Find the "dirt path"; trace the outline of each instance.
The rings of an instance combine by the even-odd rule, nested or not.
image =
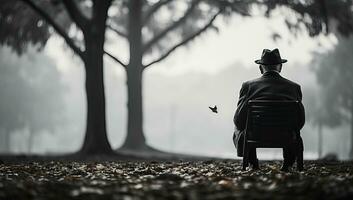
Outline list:
[[[262,162],[260,171],[240,171],[240,161],[214,161],[170,162],[144,162],[140,161],[132,162],[51,162],[36,162],[24,164],[0,164],[0,199],[118,199],[198,199],[202,200],[211,199],[343,199],[348,198],[353,199],[353,163],[333,163],[325,164],[314,162],[305,162],[306,171],[302,172],[293,171],[288,173],[279,172],[280,162]]]

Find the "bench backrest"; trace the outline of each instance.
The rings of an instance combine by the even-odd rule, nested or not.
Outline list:
[[[253,140],[268,142],[273,142],[288,141],[292,136],[293,132],[297,131],[299,105],[299,101],[284,101],[262,100],[250,100],[248,103],[248,108],[247,123],[246,130],[248,139]]]

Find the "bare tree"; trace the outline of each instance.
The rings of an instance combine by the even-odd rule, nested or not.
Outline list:
[[[52,27],[58,35],[60,35],[71,49],[84,63],[86,79],[85,83],[87,104],[87,118],[85,138],[80,152],[85,154],[104,153],[112,152],[111,147],[107,139],[105,113],[105,100],[103,76],[103,62],[106,22],[108,10],[111,5],[111,0],[94,0],[85,7],[86,1],[61,0],[43,1],[21,0],[11,1],[1,0],[0,5],[1,14],[0,33],[0,40],[2,44],[6,44],[11,46],[20,53],[25,49],[27,43],[32,43],[44,46],[52,33],[48,27]],[[76,37],[71,37],[68,33],[69,30],[76,30]]]

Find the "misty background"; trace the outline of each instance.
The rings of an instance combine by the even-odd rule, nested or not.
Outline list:
[[[234,130],[233,119],[240,88],[243,82],[261,75],[254,60],[260,58],[263,48],[279,48],[283,58],[288,59],[288,63],[284,64],[282,72],[283,76],[300,84],[303,91],[303,100],[306,111],[307,121],[301,133],[304,141],[306,159],[318,159],[318,127],[310,121],[311,109],[321,99],[314,60],[320,59],[317,54],[334,50],[338,40],[334,34],[322,35],[312,38],[306,35],[305,30],[296,37],[289,33],[279,12],[271,19],[260,16],[245,18],[234,16],[226,21],[219,19],[215,22],[219,28],[219,32],[211,31],[198,38],[189,45],[180,49],[155,67],[147,69],[143,76],[144,130],[148,144],[158,149],[172,152],[230,158],[236,158],[236,152],[232,142],[232,135]],[[1,134],[1,152],[21,154],[48,154],[72,152],[79,150],[84,137],[86,114],[86,105],[84,85],[84,72],[83,63],[70,52],[60,37],[55,36],[50,38],[43,51],[37,53],[35,45],[21,56],[16,55],[8,46],[0,46],[0,63],[1,71],[2,114],[8,105],[26,109],[26,105],[20,105],[27,101],[30,108],[26,113],[38,125],[33,127],[24,125],[19,128],[8,127],[10,134]],[[127,123],[127,99],[126,76],[122,68],[105,57],[104,64],[104,78],[107,108],[107,129],[109,141],[113,148],[121,146],[126,135]],[[349,159],[349,154],[351,137],[349,123],[344,123],[333,128],[323,127],[323,137],[322,154],[335,153],[341,159]],[[120,56],[123,60],[127,60],[128,44],[118,37],[119,47],[112,45],[113,36],[108,32],[106,46],[113,53]],[[261,149],[258,154],[260,159],[282,158],[282,149]],[[207,107],[217,105],[219,110],[218,114],[212,113]],[[10,68],[18,68],[16,72],[4,72]],[[39,101],[30,99],[37,96],[44,97]],[[18,77],[6,82],[5,77]],[[0,121],[5,121],[6,115],[2,115]],[[10,96],[23,101],[11,100]],[[36,107],[29,102],[37,102]],[[25,86],[29,88],[22,91]],[[35,73],[29,69],[35,69]]]

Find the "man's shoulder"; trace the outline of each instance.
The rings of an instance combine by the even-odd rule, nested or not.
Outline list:
[[[282,80],[290,85],[292,85],[296,87],[300,87],[301,86],[297,83],[293,81],[283,77],[282,75],[281,78]]]
[[[249,85],[260,82],[261,81],[261,77],[257,78],[255,78],[244,82],[243,85]]]
[[[261,82],[265,81],[264,77],[257,77],[259,78],[255,78],[244,82],[243,85],[243,86],[247,86],[252,85],[261,84]],[[279,80],[284,84],[291,85],[296,87],[300,87],[301,86],[297,83],[286,78],[282,76],[279,76],[279,79],[277,77],[277,80]]]

